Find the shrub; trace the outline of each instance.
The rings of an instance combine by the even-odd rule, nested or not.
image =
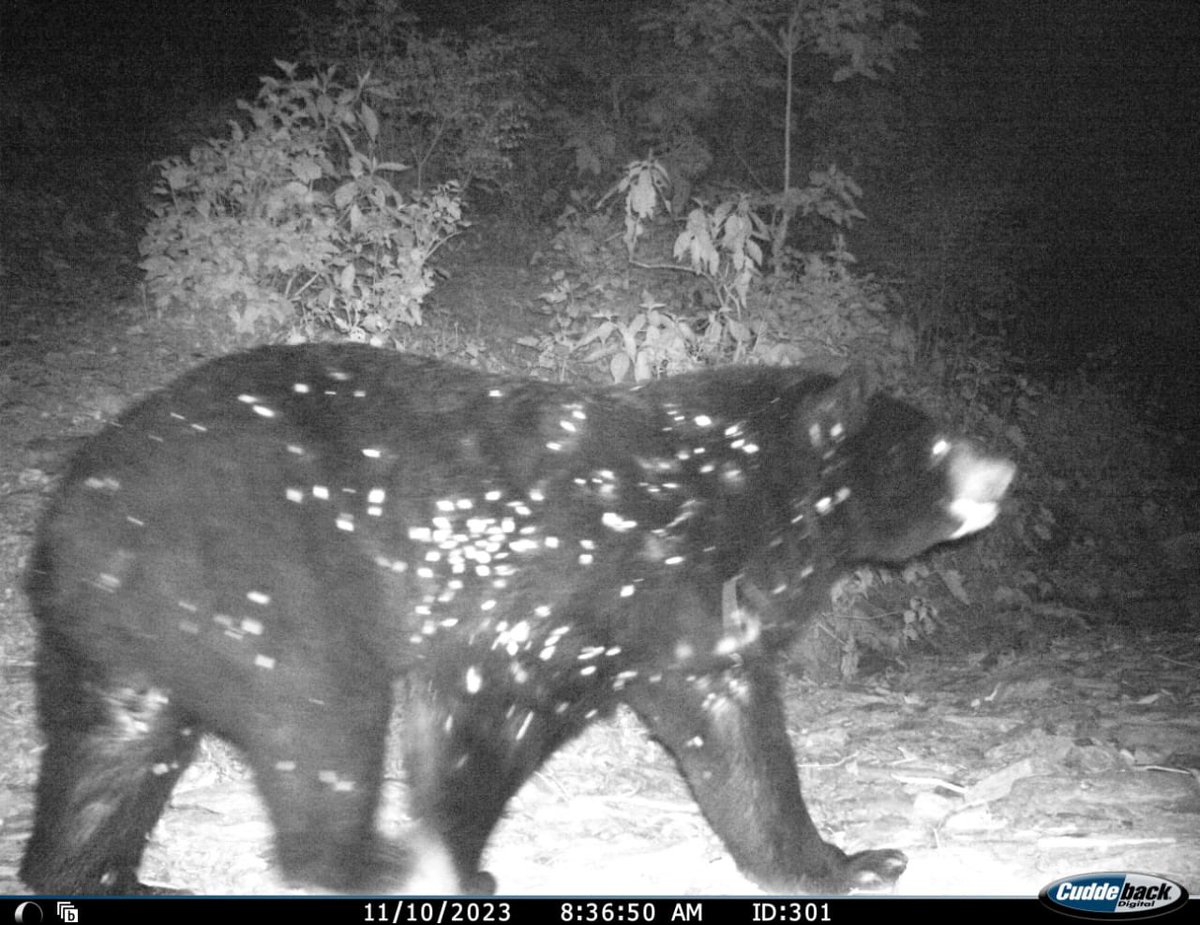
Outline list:
[[[412,165],[412,181],[418,189],[453,178],[464,189],[503,190],[513,165],[512,157],[527,141],[535,105],[529,85],[531,43],[479,30],[466,40],[444,35],[430,35],[419,30],[417,18],[397,0],[337,0],[334,14],[302,19],[301,35],[308,48],[302,59],[313,68],[346,67],[356,73],[370,73],[373,79],[366,89],[381,126],[377,140],[382,156]]]
[[[421,301],[432,287],[431,255],[463,227],[459,191],[453,183],[405,197],[389,178],[408,168],[376,157],[379,118],[364,98],[372,83],[365,78],[348,87],[330,70],[300,79],[293,64],[277,62],[284,76],[262,78],[262,89],[253,103],[238,102],[247,123],[232,122],[229,137],[194,147],[188,156],[161,160],[150,220],[140,246],[149,294],[160,312],[185,310],[201,325],[238,337],[305,336],[326,325],[358,341],[383,338],[395,324],[419,325]]]

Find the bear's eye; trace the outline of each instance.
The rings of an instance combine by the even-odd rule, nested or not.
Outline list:
[[[938,438],[933,442],[930,453],[931,459],[934,463],[940,462],[950,452],[951,446],[950,442],[943,438]]]

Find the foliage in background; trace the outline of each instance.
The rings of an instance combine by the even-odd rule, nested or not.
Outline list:
[[[229,135],[160,162],[152,212],[141,246],[148,293],[160,311],[183,309],[206,318],[211,326],[222,316],[235,335],[261,337],[289,332],[310,334],[328,325],[355,340],[382,339],[395,324],[420,324],[422,300],[432,287],[431,255],[463,226],[459,193],[453,184],[404,196],[392,181],[406,166],[378,157],[379,118],[364,98],[369,78],[347,87],[331,70],[301,79],[295,66],[281,62],[282,78],[266,77],[255,103],[240,103],[249,124],[232,123]]]
[[[537,102],[531,88],[535,59],[530,42],[482,31],[465,38],[425,34],[399,0],[338,0],[334,13],[320,17],[302,16],[301,32],[306,48],[302,61],[318,70],[336,67],[346,72],[372,75],[366,91],[379,118],[380,131],[375,141],[382,159],[403,161],[414,169],[410,179],[418,189],[453,179],[465,191],[477,185],[493,192],[507,187],[515,153],[527,142]]]
[[[707,85],[741,96],[751,93],[772,94],[778,105],[776,122],[781,128],[781,172],[772,205],[771,232],[772,254],[777,262],[788,244],[792,221],[809,205],[794,184],[794,137],[798,130],[796,96],[800,89],[844,82],[852,77],[878,78],[881,71],[892,71],[901,54],[916,47],[918,35],[905,20],[920,14],[917,6],[904,0],[677,0],[660,7],[650,7],[644,16],[647,30],[669,36],[675,47],[687,51],[690,62],[705,73]],[[813,67],[818,59],[827,59],[833,70],[825,72]]]
[[[628,39],[621,49],[597,42],[620,62],[598,61],[590,108],[563,106],[551,117],[571,155],[577,179],[552,246],[569,260],[555,268],[551,289],[541,296],[553,311],[553,332],[537,340],[540,363],[553,369],[577,349],[587,362],[604,363],[614,379],[643,379],[709,363],[794,361],[805,357],[856,354],[872,365],[898,367],[912,361],[916,336],[894,313],[893,289],[865,274],[854,274],[846,233],[863,215],[857,204],[862,192],[852,178],[831,164],[809,171],[807,185],[794,184],[792,158],[800,118],[812,123],[808,92],[857,76],[875,79],[917,42],[908,20],[920,11],[900,0],[709,0],[699,3],[663,3],[628,12],[631,19],[611,26]],[[766,194],[726,188],[707,201],[694,198],[717,150],[740,144],[721,113],[732,101],[780,131],[780,178]],[[612,247],[612,225],[583,204],[596,195],[595,180],[612,173],[619,157],[624,164],[617,184],[599,199],[622,204],[620,238],[632,265],[622,269]],[[575,59],[551,53],[547,68],[588,80],[581,61],[592,61],[587,49],[539,23],[536,32],[555,48],[570,47]],[[631,278],[632,269],[689,274],[679,295]],[[789,244],[796,219],[822,229],[828,248],[798,250]],[[683,224],[672,234],[663,214]]]
[[[585,349],[584,363],[605,362],[613,379],[640,381],[698,366],[730,362],[791,363],[805,358],[846,356],[853,350],[858,361],[881,368],[911,361],[913,337],[891,309],[890,291],[864,274],[856,277],[841,229],[855,212],[852,184],[835,171],[813,173],[798,197],[832,229],[833,246],[826,252],[800,252],[786,248],[775,265],[765,270],[763,248],[771,234],[750,195],[736,192],[714,206],[695,199],[684,220],[673,222],[669,174],[655,158],[632,161],[595,211],[589,210],[579,194],[561,216],[551,248],[566,259],[552,274],[552,288],[541,296],[555,315],[552,334],[526,342],[540,350],[540,364],[554,368],[572,351]],[[635,270],[659,273],[653,285],[644,284],[636,309],[630,296]]]

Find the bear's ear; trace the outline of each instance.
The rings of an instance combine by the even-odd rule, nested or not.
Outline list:
[[[839,378],[817,390],[805,395],[798,405],[795,420],[797,439],[810,448],[826,455],[845,439],[859,430],[866,417],[873,389],[868,371],[860,365],[853,365],[845,370]]]

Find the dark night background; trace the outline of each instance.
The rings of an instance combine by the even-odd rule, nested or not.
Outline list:
[[[957,4],[944,30],[930,32],[929,51],[958,70],[959,88],[970,96],[974,120],[961,128],[967,140],[983,136],[991,150],[981,151],[995,175],[1013,177],[1034,192],[1041,210],[1028,223],[1028,247],[1045,249],[1042,275],[1029,283],[1041,320],[1038,334],[1053,338],[1057,328],[1066,364],[1078,358],[1077,349],[1100,342],[1135,340],[1142,351],[1134,362],[1187,370],[1186,353],[1164,363],[1187,332],[1194,332],[1196,255],[1200,252],[1196,167],[1200,127],[1200,8],[1188,3],[1063,2],[1059,3]]]
[[[999,4],[936,0],[923,5],[929,16],[916,22],[924,47],[910,57],[934,77],[924,84],[930,97],[917,102],[924,118],[934,119],[945,151],[966,161],[980,184],[996,184],[1015,195],[1006,219],[1017,224],[1029,276],[1009,327],[1015,349],[1051,377],[1069,372],[1099,350],[1104,362],[1161,401],[1178,395],[1195,404],[1195,351],[1199,342],[1196,259],[1200,249],[1200,203],[1195,176],[1200,149],[1200,5],[1179,0],[1013,0]],[[242,2],[238,0],[81,3],[68,0],[5,0],[3,7],[3,63],[6,84],[38,74],[58,79],[59,92],[95,94],[94,119],[137,116],[119,102],[125,84],[162,89],[164,100],[180,99],[180,82],[208,96],[251,96],[274,57],[287,57],[295,10],[328,11],[331,3]],[[426,0],[407,4],[430,27],[460,30],[503,21],[515,4],[485,0],[455,3]],[[625,0],[598,0],[590,6],[617,25],[638,5]],[[868,185],[863,210],[883,222],[873,198],[882,191]],[[863,226],[863,256],[870,261],[872,227]]]

